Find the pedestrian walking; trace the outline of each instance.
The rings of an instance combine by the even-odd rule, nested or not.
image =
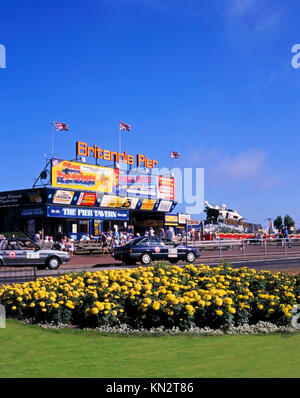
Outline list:
[[[109,252],[107,248],[107,238],[103,231],[101,233],[100,240],[102,244],[102,254],[109,254]]]

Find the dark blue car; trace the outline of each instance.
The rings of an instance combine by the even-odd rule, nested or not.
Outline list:
[[[189,263],[193,263],[200,255],[199,251],[193,247],[186,246],[180,243],[176,243],[173,241],[166,238],[154,237],[140,237],[130,241],[126,244],[115,248],[113,254],[114,258],[128,264],[133,264],[136,262],[140,262],[144,265],[149,265],[151,261],[162,260],[166,260],[172,263],[177,263],[180,259]]]

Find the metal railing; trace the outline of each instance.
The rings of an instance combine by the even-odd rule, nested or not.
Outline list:
[[[281,255],[300,254],[300,239],[286,239],[284,238],[275,240],[265,239],[254,239],[244,239],[240,240],[230,239],[226,240],[219,239],[208,241],[201,241],[186,239],[182,239],[181,243],[198,248],[201,252],[201,257],[241,257],[252,256],[261,257]]]

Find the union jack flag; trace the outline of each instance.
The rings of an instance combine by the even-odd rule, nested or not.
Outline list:
[[[129,124],[126,124],[120,121],[119,124],[120,131],[121,130],[130,131],[131,127]]]
[[[67,124],[58,122],[54,122],[55,126],[57,131],[69,131],[69,128]]]
[[[171,158],[172,158],[176,159],[180,157],[180,154],[178,152],[174,151],[172,151],[171,154]]]

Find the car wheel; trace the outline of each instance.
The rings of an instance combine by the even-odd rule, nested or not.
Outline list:
[[[3,267],[3,262],[4,261],[0,260],[0,268]]]
[[[186,256],[186,258],[187,262],[192,263],[195,261],[195,257],[196,258],[194,253],[192,252],[188,252]]]
[[[151,261],[151,255],[148,253],[143,253],[141,257],[141,263],[144,265],[149,265]]]
[[[60,264],[61,264],[61,260],[57,257],[50,257],[47,262],[47,265],[49,269],[55,269],[59,268]]]

